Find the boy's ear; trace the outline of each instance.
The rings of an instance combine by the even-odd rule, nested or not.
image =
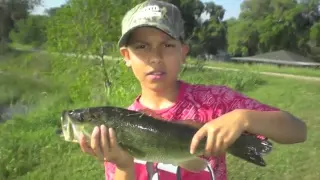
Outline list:
[[[126,66],[130,67],[131,65],[130,57],[129,54],[129,50],[125,47],[121,47],[120,49],[120,53],[124,60],[126,64]]]
[[[183,52],[181,52],[182,54],[183,59],[182,57],[182,63],[186,63],[186,58],[190,50],[190,48],[188,44],[183,44],[182,47],[181,51]]]

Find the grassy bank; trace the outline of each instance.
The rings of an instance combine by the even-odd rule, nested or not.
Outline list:
[[[106,64],[112,82],[110,94],[107,98],[103,85],[103,78],[98,60],[86,60],[72,59],[60,60],[60,58],[39,53],[20,54],[8,55],[0,61],[0,68],[3,72],[0,76],[0,104],[7,107],[11,102],[24,104],[30,106],[28,114],[16,116],[0,124],[0,179],[16,179],[20,180],[35,179],[103,179],[104,175],[103,167],[93,158],[81,153],[79,145],[65,142],[55,133],[58,126],[62,109],[107,104],[124,107],[130,104],[139,91],[138,85],[132,74],[122,63],[110,62]],[[188,69],[181,74],[181,79],[195,83],[228,85],[264,102],[289,111],[306,120],[309,128],[308,134],[309,138],[305,144],[286,146],[275,145],[274,152],[266,158],[269,167],[264,168],[256,167],[228,155],[229,175],[231,179],[285,179],[302,179],[306,180],[317,179],[320,175],[318,169],[320,164],[315,155],[320,153],[318,136],[320,131],[320,96],[319,92],[320,84],[304,81],[262,76],[246,72],[225,72],[207,71],[196,69]]]

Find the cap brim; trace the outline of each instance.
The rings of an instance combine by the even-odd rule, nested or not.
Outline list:
[[[131,33],[138,28],[143,27],[152,27],[160,30],[167,34],[173,38],[176,39],[174,36],[169,33],[169,28],[165,27],[160,27],[156,25],[146,24],[141,24],[143,25],[139,25],[134,27],[130,29],[124,34],[121,36],[118,42],[118,47],[121,47],[127,44],[128,41]]]

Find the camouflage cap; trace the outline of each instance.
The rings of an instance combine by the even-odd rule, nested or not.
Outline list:
[[[172,37],[178,40],[181,39],[183,40],[185,35],[184,28],[184,21],[182,17],[179,9],[174,5],[170,3],[162,1],[156,0],[149,0],[144,2],[137,5],[126,13],[122,21],[122,34],[119,40],[118,45],[120,47],[127,44],[128,38],[130,33],[135,29],[139,27],[154,27],[159,29],[163,31]]]

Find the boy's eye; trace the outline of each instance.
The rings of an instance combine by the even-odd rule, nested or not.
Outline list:
[[[146,45],[144,45],[140,44],[142,45],[138,45],[134,48],[138,49],[141,49],[146,47]]]
[[[175,45],[173,44],[165,44],[165,47],[175,47]]]

